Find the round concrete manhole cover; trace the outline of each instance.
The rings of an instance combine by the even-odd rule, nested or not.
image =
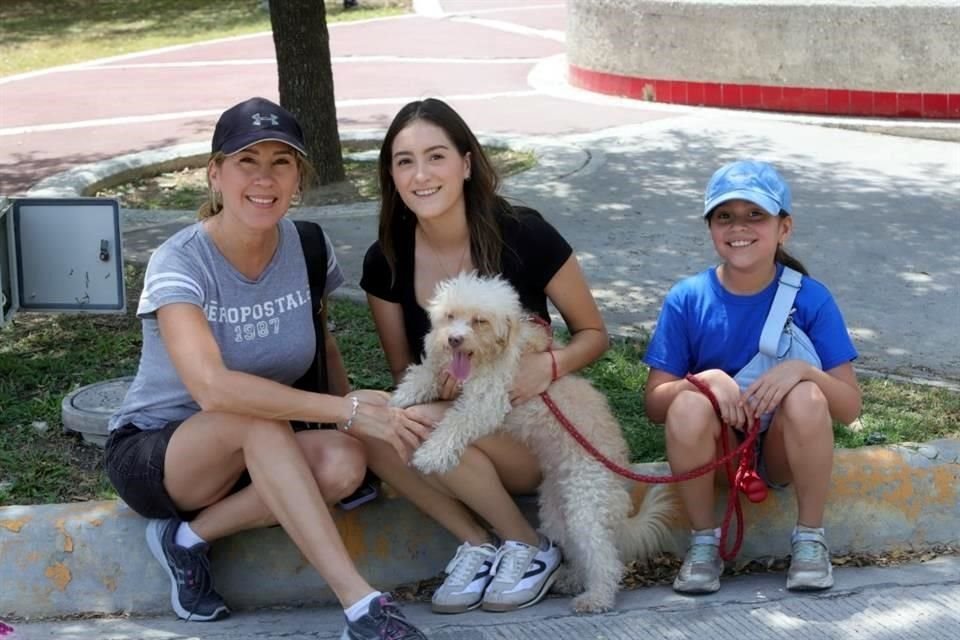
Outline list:
[[[108,422],[110,417],[119,407],[134,377],[124,377],[96,383],[80,388],[67,395],[62,402],[62,421],[65,429],[81,433],[85,441],[101,446],[105,444],[108,434]]]

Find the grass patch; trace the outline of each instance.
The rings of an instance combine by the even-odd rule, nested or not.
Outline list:
[[[0,505],[63,502],[115,497],[101,469],[102,450],[82,443],[77,436],[62,432],[61,403],[64,396],[78,387],[135,372],[138,360],[141,338],[139,322],[131,311],[126,314],[82,315],[22,313],[0,331]],[[126,270],[127,296],[135,305],[143,275],[142,268],[128,266]]]
[[[926,441],[951,437],[960,438],[960,394],[941,388],[895,382],[881,378],[864,378],[859,381],[863,394],[863,408],[859,421],[851,426],[834,423],[835,446],[839,448],[854,448],[871,445]],[[634,461],[666,461],[665,444],[662,427],[652,423],[646,418],[642,401],[648,370],[641,360],[646,348],[646,340],[634,339],[617,340],[603,357],[583,372],[608,398],[613,411],[621,423]]]
[[[153,176],[146,176],[98,191],[95,195],[99,197],[117,198],[122,208],[141,209],[196,210],[207,198],[206,167],[184,169]],[[344,158],[347,181],[316,188],[308,194],[305,204],[316,206],[375,200],[379,198],[378,176],[376,162],[351,160]],[[502,178],[532,168],[536,162],[534,154],[526,151],[518,151],[501,147],[484,147]],[[343,141],[343,155],[378,149],[380,141]]]
[[[69,315],[21,314],[0,331],[0,504],[30,504],[106,498],[115,496],[101,470],[101,449],[80,443],[78,436],[61,432],[60,403],[65,394],[82,385],[134,373],[139,356],[140,325],[131,311],[124,315]],[[947,437],[960,437],[960,395],[943,389],[898,383],[880,379],[863,379],[864,408],[859,432],[843,426],[836,426],[837,447],[856,447],[877,442],[919,442]],[[648,371],[640,361],[645,348],[644,340],[617,340],[606,355],[583,372],[608,397],[615,414],[621,421],[635,462],[664,460],[663,429],[648,422],[643,413],[642,394]],[[354,388],[388,388],[392,382],[366,305],[337,298],[330,306],[336,334]],[[137,301],[144,271],[139,267],[127,266],[128,300]]]
[[[271,30],[270,16],[258,0],[142,0],[2,0],[0,8],[0,76],[8,75],[156,48]],[[345,11],[341,1],[327,0],[327,23],[397,15],[410,12],[411,0],[368,0],[358,8]]]

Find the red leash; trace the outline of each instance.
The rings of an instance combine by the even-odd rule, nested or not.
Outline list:
[[[760,502],[765,499],[767,492],[766,485],[754,470],[754,456],[750,455],[759,435],[760,419],[755,420],[747,431],[745,440],[730,453],[726,437],[720,437],[723,455],[712,462],[682,474],[663,476],[638,474],[613,462],[586,440],[576,428],[559,409],[547,392],[539,394],[546,405],[571,436],[596,459],[616,474],[638,482],[657,484],[681,482],[699,477],[724,465],[730,482],[727,508],[721,526],[720,555],[723,560],[728,561],[736,557],[742,544],[743,534],[743,516],[738,494],[742,490],[752,502]],[[709,399],[718,418],[721,414],[718,401],[709,388],[692,374],[685,378]],[[726,547],[730,521],[734,513],[737,520],[737,530],[733,548],[727,553]],[[737,471],[733,472],[731,461],[736,455],[741,455]]]

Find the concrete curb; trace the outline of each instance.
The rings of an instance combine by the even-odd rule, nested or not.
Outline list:
[[[79,166],[43,179],[27,191],[27,197],[50,198],[72,198],[89,196],[99,190],[137,178],[203,165],[209,156],[208,143],[188,143],[120,156],[102,161]],[[536,156],[537,164],[530,169],[509,178],[511,184],[538,185],[563,179],[579,171],[590,162],[590,154],[583,149],[563,142],[524,135],[478,133],[477,137],[484,146],[499,146],[518,151],[529,151]],[[387,129],[359,129],[340,132],[340,140],[382,140]],[[377,161],[377,151],[366,151],[346,155],[349,159],[372,162]],[[351,205],[330,205],[319,208],[333,210],[369,204],[364,202]]]
[[[148,552],[143,537],[145,521],[120,502],[0,507],[0,616],[45,617],[85,613],[163,613],[169,610],[169,586],[164,573]],[[837,451],[825,525],[834,553],[882,553],[906,549],[921,549],[960,542],[960,440],[941,440],[919,445],[898,445]],[[361,573],[379,588],[386,589],[437,575],[456,547],[456,540],[404,500],[386,498],[351,512],[336,512],[336,523]],[[277,528],[243,533],[216,544],[213,556],[215,579],[225,598],[237,609],[271,606],[332,602],[332,593],[281,530]],[[745,504],[746,531],[739,562],[785,556],[795,516],[792,491],[774,491],[762,505]],[[678,515],[673,527],[678,549],[684,544],[688,524]],[[634,465],[640,473],[666,473],[664,463]],[[523,498],[520,505],[530,517],[536,509],[533,499]],[[633,491],[635,501],[641,499],[647,487],[639,484]]]
[[[818,115],[793,112],[761,111],[746,109],[726,109],[718,107],[684,105],[662,102],[652,102],[600,93],[575,87],[568,81],[569,59],[565,53],[545,58],[537,63],[528,76],[529,85],[539,92],[561,99],[580,103],[689,116],[740,118],[758,122],[777,122],[844,129],[848,130],[918,139],[927,139],[954,142],[960,141],[960,124],[955,121],[922,119]]]
[[[203,143],[187,143],[160,149],[124,155],[100,162],[82,165],[46,178],[27,191],[27,197],[64,198],[79,197],[94,193],[99,189],[119,184],[151,172],[155,174],[173,171],[203,163],[209,154],[209,146]]]

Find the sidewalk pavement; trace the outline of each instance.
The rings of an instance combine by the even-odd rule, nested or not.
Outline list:
[[[756,574],[726,578],[719,593],[703,597],[682,596],[665,587],[643,588],[620,593],[617,610],[605,615],[573,616],[566,598],[549,598],[533,607],[505,615],[476,611],[454,616],[432,615],[424,604],[405,605],[404,612],[434,640],[674,640],[686,639],[759,640],[806,638],[821,640],[954,640],[960,636],[960,557],[941,557],[925,563],[883,568],[836,568],[836,587],[820,594],[796,594],[785,591],[783,574]],[[216,623],[183,623],[168,615],[156,618],[118,618],[14,623],[16,640],[192,640],[202,638],[206,640],[336,640],[344,623],[340,609],[333,606],[316,609],[278,609],[243,612]]]

